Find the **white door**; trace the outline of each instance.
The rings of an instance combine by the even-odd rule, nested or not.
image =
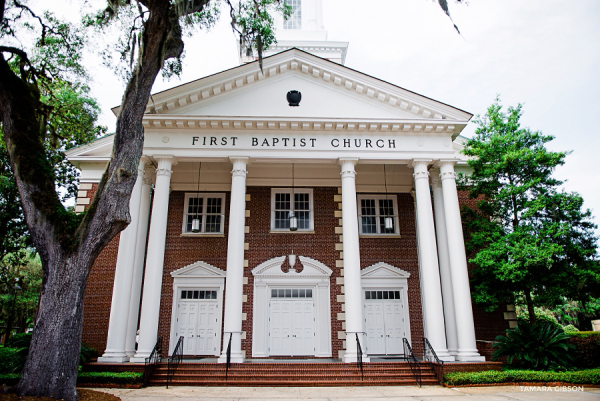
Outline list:
[[[180,335],[184,337],[184,355],[194,355],[194,351],[196,347],[196,333],[197,311],[198,303],[191,301],[180,301],[178,305],[179,312],[177,321],[178,325],[178,329],[176,331],[176,339],[179,339]]]
[[[401,291],[380,290],[374,291],[366,290],[365,293],[364,307],[366,311],[365,324],[365,330],[367,334],[367,353],[374,355],[380,354],[397,355],[403,353],[403,338],[406,337],[405,310]]]
[[[315,340],[316,336],[315,325],[315,312],[314,301],[312,298],[312,290],[302,289],[283,289],[280,297],[278,297],[278,290],[273,290],[271,299],[269,303],[269,355],[289,356],[315,355]],[[291,296],[286,298],[286,293]],[[291,298],[292,295],[297,298]]]
[[[218,342],[217,344],[219,330],[219,313],[218,303],[213,301],[201,301],[200,300],[198,310],[196,346],[196,355],[213,355],[217,353]]]
[[[177,340],[182,335],[184,338],[184,355],[219,355],[221,311],[217,297],[217,291],[211,290],[182,290],[180,294],[180,299],[178,303],[178,315],[175,335]]]

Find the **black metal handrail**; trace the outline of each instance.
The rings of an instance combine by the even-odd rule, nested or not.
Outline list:
[[[424,346],[423,361],[429,361],[429,363],[440,384],[442,384],[444,376],[444,362],[439,359],[435,351],[430,343],[427,338],[423,338]],[[427,352],[429,351],[435,362],[435,366],[432,360],[428,357]]]
[[[143,381],[143,387],[147,386],[151,376],[153,373],[157,365],[161,361],[162,347],[162,335],[157,340],[157,341],[149,357],[145,358],[144,372]]]
[[[404,352],[405,357],[408,363],[412,374],[418,386],[421,387],[421,376],[420,363],[417,358],[416,358],[408,341],[406,338],[403,338]]]
[[[357,351],[357,368],[360,369],[361,375],[361,381],[364,381],[363,366],[363,362],[362,357],[363,353],[361,345],[358,336],[358,334],[367,334],[364,332],[348,332],[346,333],[350,334],[354,333],[356,337]]]
[[[231,351],[232,335],[235,333],[244,333],[240,331],[236,331],[234,332],[226,332],[224,333],[229,333],[230,335],[226,352],[226,364],[225,381],[229,380],[228,379],[228,372],[231,365]]]
[[[166,386],[167,388],[172,380],[180,362],[181,362],[183,355],[183,345],[184,337],[180,336],[178,341],[171,356],[168,360],[168,366]]]

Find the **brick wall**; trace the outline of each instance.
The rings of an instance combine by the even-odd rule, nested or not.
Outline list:
[[[253,277],[250,271],[261,263],[271,258],[289,254],[293,248],[295,254],[310,257],[320,261],[333,270],[330,286],[331,308],[332,356],[337,358],[339,350],[343,349],[343,340],[338,339],[337,332],[343,330],[341,321],[337,320],[337,314],[342,312],[342,304],[337,301],[337,295],[341,295],[341,285],[336,284],[341,268],[335,266],[340,252],[335,250],[335,244],[339,242],[339,235],[334,232],[340,218],[333,216],[339,205],[333,200],[339,188],[314,188],[314,234],[291,233],[270,233],[270,211],[271,189],[267,187],[247,187],[247,193],[251,196],[245,207],[251,215],[245,220],[250,232],[244,237],[250,248],[244,253],[249,265],[243,271],[248,280],[243,289],[248,301],[242,305],[247,318],[243,323],[242,330],[246,331],[246,338],[242,342],[242,349],[246,351],[247,357],[251,356],[252,342],[252,321]],[[180,237],[184,206],[184,192],[173,191],[170,196],[158,335],[162,335],[165,340],[163,347],[167,347],[170,332],[173,282],[170,272],[200,260],[225,270],[228,226],[228,217],[226,212],[224,237]],[[416,340],[423,337],[423,331],[413,197],[409,194],[398,193],[398,203],[400,238],[360,238],[361,269],[378,262],[385,262],[411,273],[408,283],[408,297],[412,339]],[[106,346],[106,341],[118,244],[118,235],[102,252],[94,264],[89,277],[85,295],[83,342],[103,352]],[[503,308],[490,314],[474,306],[476,333],[477,340],[491,340],[509,326],[502,316]],[[461,205],[470,203],[465,193],[459,193]],[[417,354],[423,351],[421,341],[414,341]],[[226,193],[225,211],[229,210],[230,193]],[[95,183],[87,192],[88,197],[93,196],[96,188]],[[282,269],[287,270],[289,266],[286,258]]]

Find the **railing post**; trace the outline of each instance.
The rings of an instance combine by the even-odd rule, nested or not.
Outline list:
[[[172,355],[168,360],[168,364],[167,379],[166,387],[168,388],[169,384],[172,380],[180,362],[182,361],[183,345],[184,337],[180,336]]]

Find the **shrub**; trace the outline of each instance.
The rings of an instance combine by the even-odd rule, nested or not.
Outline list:
[[[566,326],[564,326],[562,327],[564,332],[570,334],[574,333],[579,332],[579,328],[578,330],[574,325],[570,324]]]
[[[105,383],[116,384],[141,384],[143,380],[143,372],[80,372],[78,375],[78,383],[95,384],[101,384]]]
[[[574,365],[579,368],[595,368],[600,367],[600,332],[580,332],[576,333],[569,333],[571,336],[569,343],[574,345],[576,349],[574,353]]]
[[[89,362],[91,359],[97,357],[98,353],[98,351],[97,350],[82,343],[81,345],[80,356],[80,360],[79,364],[82,365]]]
[[[574,357],[569,351],[576,347],[568,342],[570,336],[565,334],[562,329],[544,321],[538,322],[532,325],[527,322],[521,321],[515,329],[506,330],[506,336],[496,336],[495,348],[491,359],[496,360],[502,356],[506,356],[509,364],[537,370],[558,369],[570,367]]]
[[[29,348],[32,336],[32,333],[18,333],[11,336],[6,342],[5,346],[11,348]]]
[[[562,372],[546,371],[548,372],[525,370],[491,371],[473,372],[457,372],[444,375],[444,381],[449,385],[483,384],[521,382],[560,382],[576,384],[600,384],[600,369],[591,369],[587,370]]]
[[[0,375],[0,386],[15,386],[18,382],[20,380],[21,376],[20,374],[12,373],[3,373],[1,374]]]

